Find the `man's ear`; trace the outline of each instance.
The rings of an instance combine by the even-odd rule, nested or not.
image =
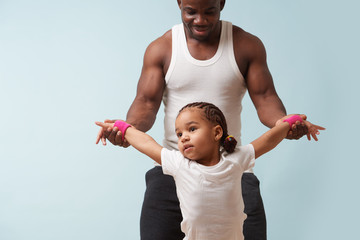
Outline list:
[[[182,1],[181,0],[177,0],[178,5],[181,10],[181,5]]]
[[[216,125],[214,128],[214,137],[215,141],[218,141],[222,138],[223,134],[223,130],[221,126],[220,125]]]
[[[220,0],[220,11],[222,11],[225,5],[226,0]],[[179,3],[179,0],[178,1]]]

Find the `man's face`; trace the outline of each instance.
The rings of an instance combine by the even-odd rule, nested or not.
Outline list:
[[[179,7],[181,11],[182,19],[184,25],[187,33],[188,37],[195,39],[199,41],[207,41],[212,40],[212,37],[218,37],[219,32],[220,28],[220,13],[225,3],[225,0],[178,0]]]

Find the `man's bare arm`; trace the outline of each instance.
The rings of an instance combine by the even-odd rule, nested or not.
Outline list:
[[[243,55],[247,60],[245,75],[245,78],[250,97],[257,111],[258,116],[261,122],[266,126],[270,128],[274,127],[277,120],[283,117],[287,114],[284,106],[276,91],[271,74],[268,68],[266,57],[266,50],[260,39],[248,33],[244,33],[245,37],[246,51]],[[303,136],[307,133],[307,127],[303,125],[294,125],[286,138],[293,139],[297,139]]]
[[[264,47],[260,40],[256,37],[252,37],[250,45],[252,50],[249,58],[249,62],[248,67],[245,78],[250,97],[253,102],[258,114],[260,121],[265,125],[271,128],[275,125],[276,121],[286,115],[286,110],[275,89],[272,77],[268,68],[266,60],[266,52]]]
[[[147,131],[151,128],[155,121],[158,110],[160,106],[165,86],[165,78],[164,63],[167,56],[171,50],[171,44],[168,50],[170,41],[163,36],[151,43],[148,47],[145,53],[141,75],[138,83],[136,96],[127,114],[126,121],[142,131]],[[112,129],[110,128],[105,130],[101,129],[98,134],[96,144],[101,140],[104,145],[106,144],[106,139],[108,139],[112,144],[127,147],[128,143],[122,141],[121,131],[120,133],[117,128]],[[114,120],[108,120],[105,122],[114,122]]]
[[[165,86],[165,74],[163,70],[163,55],[158,53],[161,52],[161,44],[160,40],[158,40],[150,44],[145,53],[142,71],[141,76],[138,83],[136,96],[131,106],[128,111],[126,121],[134,126],[139,130],[146,132],[151,128],[155,121],[158,110],[161,104],[163,93]]]

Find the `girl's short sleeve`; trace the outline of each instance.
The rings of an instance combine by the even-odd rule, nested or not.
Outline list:
[[[238,152],[241,157],[237,158],[239,159],[243,169],[246,170],[254,167],[255,163],[255,152],[254,148],[252,144],[247,144],[249,145],[240,146],[239,149],[240,151]]]
[[[161,163],[163,171],[164,174],[168,175],[175,176],[182,163],[185,160],[183,156],[179,151],[166,149],[167,148],[162,148],[161,153]]]

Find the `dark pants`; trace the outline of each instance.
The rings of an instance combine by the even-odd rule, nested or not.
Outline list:
[[[141,240],[182,240],[185,234],[181,232],[180,225],[182,218],[178,199],[176,194],[175,183],[173,177],[163,174],[161,167],[155,167],[146,173],[146,190],[141,214],[140,225]],[[266,222],[265,213],[259,187],[259,181],[255,175],[251,173],[244,173],[242,179],[242,190],[245,207],[245,211],[247,218],[244,223],[243,232],[246,240],[266,240]]]

